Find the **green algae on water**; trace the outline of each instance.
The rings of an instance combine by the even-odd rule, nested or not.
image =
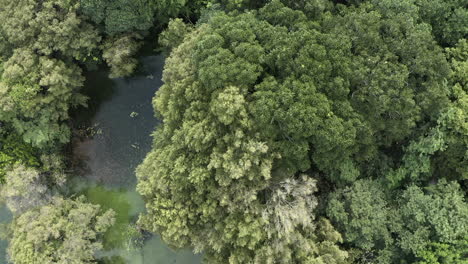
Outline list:
[[[104,246],[105,250],[118,248],[131,250],[136,247],[141,239],[141,235],[134,223],[135,218],[137,217],[137,212],[134,211],[135,205],[138,201],[131,199],[133,195],[128,195],[127,191],[115,189],[108,189],[101,186],[96,186],[84,190],[84,194],[88,199],[89,202],[95,204],[99,204],[103,210],[113,209],[116,214],[116,222],[107,232],[104,237]]]

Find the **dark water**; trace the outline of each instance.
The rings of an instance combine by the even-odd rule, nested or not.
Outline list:
[[[73,118],[76,124],[78,134],[95,135],[88,139],[74,142],[73,153],[79,169],[76,176],[69,183],[74,191],[86,196],[91,203],[100,204],[103,209],[113,209],[117,214],[116,224],[106,233],[105,245],[106,251],[101,252],[100,256],[115,257],[107,263],[149,264],[168,264],[172,263],[189,264],[196,264],[201,263],[201,257],[188,250],[173,251],[157,236],[147,236],[140,239],[140,243],[135,245],[128,243],[132,237],[128,234],[135,222],[139,214],[145,210],[142,198],[135,190],[136,182],[135,169],[150,149],[152,140],[150,135],[159,121],[154,116],[151,101],[156,91],[162,84],[161,78],[164,61],[164,56],[148,56],[141,59],[142,68],[135,77],[123,79],[109,79],[105,71],[92,72],[86,75],[87,80],[83,92],[92,98],[87,109],[79,109]],[[7,210],[0,208],[0,222],[9,221],[11,217]],[[5,259],[6,241],[0,240],[1,259]]]
[[[129,226],[136,221],[139,213],[144,211],[144,203],[141,197],[135,190],[136,183],[135,168],[140,164],[151,147],[151,135],[159,121],[154,116],[151,101],[156,91],[162,84],[161,78],[164,61],[164,56],[148,56],[141,60],[142,67],[136,77],[110,80],[107,76],[107,72],[96,72],[88,74],[85,92],[94,100],[90,102],[89,107],[80,114],[81,121],[92,128],[90,133],[94,134],[93,138],[82,142],[76,145],[74,152],[84,163],[82,176],[76,178],[74,184],[76,189],[87,197],[90,202],[100,204],[104,209],[111,208],[117,213],[117,224],[106,234],[106,243],[107,251],[102,255],[113,256],[119,256],[124,259],[124,263],[137,264],[162,264],[171,263],[192,264],[201,263],[199,255],[195,255],[188,250],[174,251],[164,244],[157,235],[145,239],[142,245],[129,248],[127,231]]]

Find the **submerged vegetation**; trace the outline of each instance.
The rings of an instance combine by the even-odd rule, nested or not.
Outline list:
[[[173,248],[189,248],[198,253],[202,251],[206,263],[259,263],[464,264],[468,258],[468,29],[468,7],[463,0],[265,0],[207,1],[165,0],[28,0],[22,1],[0,0],[0,199],[14,216],[7,229],[9,261],[13,263],[126,263],[120,256],[100,256],[101,251],[118,247],[139,247],[144,240],[143,231],[158,234]],[[81,196],[70,192],[66,179],[74,174],[66,151],[74,134],[92,136],[94,127],[72,132],[77,107],[86,106],[89,99],[83,93],[86,72],[108,66],[110,78],[130,77],[138,68],[138,53],[147,46],[166,54],[162,85],[152,101],[157,116],[162,122],[155,131],[152,149],[137,170],[138,190],[145,200],[146,208],[135,226],[128,199],[124,193],[99,187],[88,189]],[[140,119],[138,111],[127,112],[127,118]]]

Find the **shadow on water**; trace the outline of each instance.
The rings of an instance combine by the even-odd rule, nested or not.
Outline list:
[[[74,121],[74,128],[81,127],[79,126],[89,125],[89,121],[98,113],[100,107],[105,101],[110,100],[116,91],[115,87],[115,83],[113,79],[108,78],[108,72],[103,70],[99,71],[86,72],[84,75],[85,79],[84,87],[80,92],[88,97],[87,106],[85,107],[81,106],[76,109],[71,114],[72,118]]]
[[[138,230],[135,224],[139,214],[145,210],[142,198],[135,190],[136,182],[135,169],[142,161],[151,148],[152,140],[150,135],[159,122],[154,116],[152,105],[152,99],[156,91],[162,84],[162,71],[164,63],[164,56],[147,56],[142,59],[136,76],[130,78],[108,79],[106,70],[88,74],[85,92],[93,100],[89,102],[89,109],[83,109],[75,113],[78,126],[85,124],[87,129],[85,137],[78,137],[75,130],[75,141],[73,145],[73,153],[78,174],[71,182],[70,186],[73,192],[86,196],[90,202],[101,205],[102,209],[113,209],[116,213],[116,224],[105,235],[105,251],[100,255],[107,258],[105,263],[156,264],[167,264],[171,263],[194,264],[200,263],[201,256],[192,254],[189,250],[174,251],[164,244],[160,238]]]

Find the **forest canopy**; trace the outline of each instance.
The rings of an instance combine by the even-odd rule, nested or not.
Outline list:
[[[151,151],[136,169],[137,190],[144,199],[147,211],[140,215],[133,232],[158,234],[171,248],[188,248],[203,255],[204,263],[420,264],[468,264],[468,4],[462,0],[195,0],[26,0],[22,1],[0,0],[0,167],[0,200],[12,214],[13,219],[6,229],[9,260],[13,263],[119,263],[118,258],[100,258],[106,233],[117,220],[115,211],[106,210],[67,188],[68,177],[73,176],[71,152],[76,134],[75,119],[90,100],[83,90],[88,72],[105,70],[111,78],[126,78],[139,71],[139,58],[142,53],[162,52],[166,56],[161,86],[152,101],[156,118],[162,121],[154,131]]]
[[[450,17],[443,17],[450,37],[441,35],[430,15],[429,4],[421,1],[367,1],[345,5],[322,1],[273,1],[253,10],[249,1],[240,2],[231,13],[216,9],[209,10],[195,26],[184,26],[180,20],[172,20],[160,40],[171,52],[166,61],[162,85],[153,101],[157,116],[165,122],[155,131],[153,149],[136,172],[139,179],[138,191],[146,198],[148,212],[141,217],[140,223],[150,230],[161,234],[165,241],[177,247],[192,247],[205,253],[208,263],[361,263],[413,263],[443,259],[442,246],[453,259],[463,259],[467,254],[459,248],[468,239],[467,205],[457,181],[465,185],[467,165],[466,51],[466,41],[451,29]],[[327,235],[318,236],[322,217],[329,218],[331,224]],[[460,3],[450,3],[462,14],[466,8]],[[445,219],[435,212],[444,212],[454,217]],[[326,211],[317,210],[316,203],[326,205]],[[442,231],[437,225],[455,229]],[[434,193],[420,188],[438,189]]]

